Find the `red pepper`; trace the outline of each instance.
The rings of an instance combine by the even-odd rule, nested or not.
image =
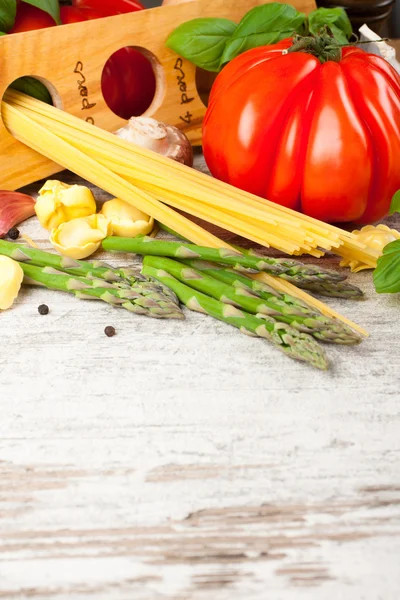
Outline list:
[[[46,12],[24,2],[20,2],[17,7],[17,12],[15,22],[13,27],[9,32],[10,34],[34,30],[44,28],[55,26],[56,24],[53,18]]]

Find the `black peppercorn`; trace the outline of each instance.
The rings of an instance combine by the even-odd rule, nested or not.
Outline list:
[[[49,312],[49,307],[47,305],[43,304],[38,307],[38,311],[40,315],[47,315]]]
[[[17,240],[20,234],[19,230],[15,227],[13,227],[8,231],[7,236],[7,237],[13,240]]]
[[[107,326],[104,330],[105,335],[108,337],[113,337],[116,333],[116,332],[115,328],[111,326]]]

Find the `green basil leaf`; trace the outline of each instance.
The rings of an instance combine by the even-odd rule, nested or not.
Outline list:
[[[50,15],[59,26],[61,24],[60,15],[60,8],[58,0],[22,0],[22,1],[42,10]]]
[[[373,277],[375,288],[378,293],[396,293],[400,292],[400,240],[396,240],[385,247],[383,252],[383,256],[379,258],[376,269],[374,270]]]
[[[383,255],[387,255],[396,252],[400,252],[400,240],[396,240],[392,242],[388,244],[387,244],[383,250]]]
[[[229,20],[220,18],[196,18],[180,25],[171,33],[166,42],[166,46],[193,63],[197,66],[209,71],[219,71],[220,60],[225,48],[225,46],[237,27],[235,23]]]
[[[337,42],[340,44],[346,45],[348,43],[348,39],[346,35],[340,28],[333,24],[332,23],[329,27],[330,30]]]
[[[17,79],[12,83],[11,87],[26,94],[44,102],[48,104],[52,104],[52,99],[50,93],[44,84],[35,78],[29,76],[25,76]]]
[[[394,195],[391,202],[390,210],[389,214],[391,215],[398,212],[400,213],[400,190],[398,190]]]
[[[0,29],[5,33],[9,31],[13,26],[15,21],[16,11],[16,7],[17,5],[16,0],[0,0]]]
[[[252,48],[264,45],[272,44],[292,35],[296,32],[301,32],[305,21],[305,17],[304,13],[300,13],[293,7],[287,4],[271,3],[255,7],[251,10],[243,17],[225,48],[224,52],[221,59],[221,66],[240,54]]]
[[[344,44],[348,42],[348,40],[352,34],[352,27],[345,10],[341,7],[331,8],[327,8],[321,7],[310,13],[308,17],[309,28],[309,32],[314,35],[317,35],[327,27],[329,28],[337,41]]]

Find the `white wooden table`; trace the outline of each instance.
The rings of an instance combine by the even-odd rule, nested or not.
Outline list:
[[[0,315],[2,351],[0,358],[0,599],[138,600],[172,599],[203,600],[397,600],[400,596],[400,297],[375,295],[369,272],[350,277],[366,291],[365,302],[332,301],[331,305],[370,330],[372,336],[357,348],[327,347],[332,369],[324,374],[292,361],[269,346],[206,316],[187,312],[185,322],[151,320],[97,303],[80,301],[66,294],[39,289],[24,289],[14,308]],[[43,247],[48,247],[47,234],[32,219],[21,228]],[[103,332],[106,325],[115,325],[118,335],[108,339]],[[36,309],[41,302],[50,305],[50,314],[41,317]],[[387,223],[400,228],[400,221],[392,217]]]

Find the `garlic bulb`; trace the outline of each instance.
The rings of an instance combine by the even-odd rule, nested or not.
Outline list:
[[[176,127],[162,123],[150,117],[132,117],[125,126],[115,132],[115,135],[127,141],[156,152],[167,157],[189,166],[193,166],[193,153],[191,145],[185,134]]]

